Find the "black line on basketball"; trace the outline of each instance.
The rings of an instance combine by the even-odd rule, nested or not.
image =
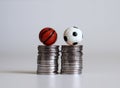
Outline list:
[[[43,36],[46,32],[47,32],[51,30],[50,27],[49,29],[45,31],[40,35],[38,36],[41,36],[41,40]]]
[[[52,45],[55,41],[52,41],[54,42],[51,42]],[[57,40],[57,35],[56,38]],[[52,34],[52,36],[53,36],[53,35]]]
[[[45,41],[46,42],[51,38],[55,31],[53,31],[49,37],[43,42],[45,45]]]

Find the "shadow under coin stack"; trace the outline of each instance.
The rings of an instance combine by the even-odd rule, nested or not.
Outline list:
[[[59,51],[59,46],[54,46],[56,45],[52,46],[47,46],[39,45],[38,48],[38,52],[37,67],[37,74],[57,74],[58,72],[58,65]]]
[[[75,46],[71,46],[63,45],[62,48],[61,53],[62,51],[61,62],[61,74],[81,74],[82,72],[82,54],[83,56],[82,51],[83,46],[81,45]]]

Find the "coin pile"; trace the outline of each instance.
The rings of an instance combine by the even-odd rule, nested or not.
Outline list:
[[[37,74],[57,74],[58,72],[58,64],[59,50],[59,46],[55,45],[57,46],[53,45],[55,46],[47,46],[39,45],[38,47],[38,51],[37,66]]]
[[[82,45],[74,46],[62,45],[61,49],[62,47],[61,53],[62,51],[61,62],[61,74],[81,74],[82,72],[82,54],[83,56],[82,50],[83,46]]]

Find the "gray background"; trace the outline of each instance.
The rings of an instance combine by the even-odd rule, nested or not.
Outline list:
[[[120,88],[120,59],[120,29],[120,0],[0,0],[0,88]],[[49,26],[55,28],[58,34],[58,39],[55,45],[61,45],[66,44],[63,39],[63,33],[66,28],[74,25],[79,27],[83,32],[84,38],[81,44],[84,45],[83,54],[84,52],[83,59],[83,73],[77,76],[75,75],[37,75],[35,74],[37,67],[37,45],[41,44],[38,38],[39,31],[44,27]]]
[[[40,43],[41,44],[38,38],[39,31],[44,27],[49,26],[55,28],[58,34],[58,39],[56,43],[54,44],[63,45],[61,44],[66,44],[63,39],[63,33],[66,28],[72,26],[78,26],[82,30],[84,35],[84,39],[81,44],[85,45],[84,46],[84,53],[87,55],[106,55],[119,56],[120,50],[120,46],[119,48],[120,42],[120,38],[119,40],[120,34],[120,6],[120,1],[118,0],[0,0],[0,56],[7,56],[5,55],[12,56],[18,55],[27,56],[35,56],[37,51],[37,47]]]

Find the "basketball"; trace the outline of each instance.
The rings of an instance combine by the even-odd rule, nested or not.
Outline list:
[[[57,39],[57,35],[56,31],[52,28],[48,27],[46,27],[42,29],[39,34],[39,38],[41,42],[45,45],[49,46],[55,43]]]

